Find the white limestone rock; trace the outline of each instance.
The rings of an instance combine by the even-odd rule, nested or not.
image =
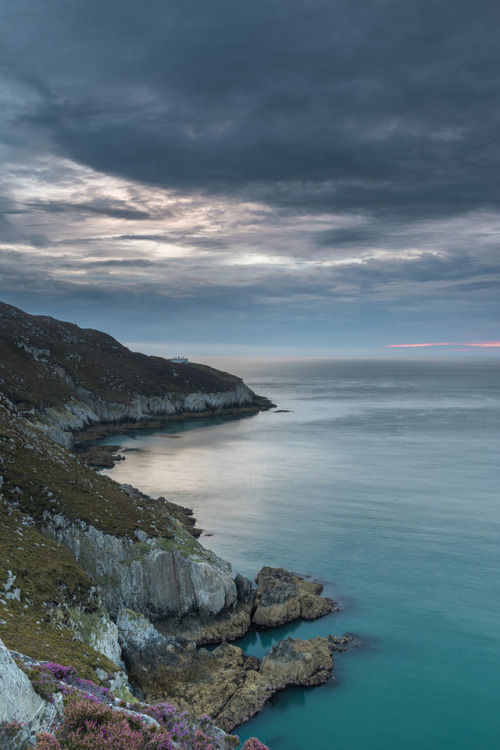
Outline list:
[[[181,620],[185,617],[198,617],[207,621],[232,609],[237,603],[237,589],[231,574],[231,565],[201,546],[178,524],[179,542],[172,542],[172,549],[161,549],[159,545],[146,547],[129,539],[120,538],[104,533],[92,526],[80,521],[73,522],[61,515],[51,515],[46,513],[44,531],[58,542],[67,545],[80,565],[98,584],[102,598],[110,615],[114,620],[119,610],[126,608],[139,612],[155,622],[171,618]],[[187,538],[190,546],[188,551],[181,549]]]
[[[17,665],[2,641],[0,639],[0,722],[12,722],[16,720],[24,725],[19,741],[34,740],[35,733],[47,730],[54,722],[58,722],[62,716],[62,696],[56,696],[54,705],[41,698],[34,690],[26,675]]]

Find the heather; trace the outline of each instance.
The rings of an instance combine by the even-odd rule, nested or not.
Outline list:
[[[46,700],[54,704],[57,695],[63,696],[64,714],[60,722],[49,731],[37,735],[36,750],[230,750],[239,746],[239,738],[234,735],[227,735],[217,728],[208,714],[196,719],[167,702],[153,705],[131,704],[116,698],[110,690],[78,676],[74,668],[51,662],[26,664],[18,658],[18,665],[25,671],[37,693]],[[245,742],[241,750],[269,750],[254,737]],[[11,736],[15,739],[16,727],[5,726],[3,730],[6,738]]]
[[[165,703],[146,708],[143,715],[116,710],[88,696],[82,698],[72,695],[66,705],[64,720],[53,734],[41,733],[37,738],[36,750],[175,750],[179,748],[186,750],[210,750],[236,748],[240,743],[236,736],[227,735],[222,741],[210,733],[212,722],[206,717],[198,725],[184,713]],[[268,750],[268,748],[253,737],[244,743],[242,750]],[[153,716],[160,720],[153,723],[147,722],[147,716]]]

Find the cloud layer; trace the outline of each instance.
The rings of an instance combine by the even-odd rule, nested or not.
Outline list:
[[[431,2],[290,0],[149,2],[80,0],[18,0],[3,9],[1,70],[4,80],[0,127],[3,170],[0,179],[0,234],[2,253],[2,297],[15,304],[98,324],[125,338],[160,340],[166,320],[175,322],[166,339],[223,341],[313,346],[327,351],[383,348],[388,341],[490,340],[498,338],[499,227],[497,138],[500,55],[496,38],[500,11],[488,0]]]

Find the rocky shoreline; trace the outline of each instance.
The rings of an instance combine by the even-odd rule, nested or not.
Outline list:
[[[320,596],[322,586],[283,569],[264,567],[256,578],[257,588],[252,588],[251,582],[241,576],[236,576],[240,607],[244,614],[239,623],[241,629],[226,629],[222,638],[219,621],[219,630],[214,632],[193,625],[190,634],[184,622],[177,635],[167,634],[161,624],[154,627],[151,622],[129,610],[120,611],[116,619],[123,656],[129,680],[137,697],[149,703],[165,699],[196,716],[208,713],[219,727],[228,732],[258,713],[277,692],[291,685],[309,687],[323,684],[330,679],[334,665],[332,652],[345,650],[357,644],[351,635],[318,637],[307,640],[287,638],[276,643],[261,660],[247,655],[236,645],[230,645],[227,641],[246,633],[250,627],[271,628],[300,619],[313,619],[340,609],[336,603]],[[220,644],[215,650],[209,651],[199,646],[211,642]]]
[[[140,420],[130,420],[124,419],[118,422],[103,422],[79,429],[72,434],[72,447],[81,459],[90,466],[97,468],[111,468],[118,462],[125,459],[124,455],[118,452],[120,446],[93,445],[94,442],[113,435],[125,434],[137,430],[159,429],[172,422],[182,422],[192,419],[206,419],[223,416],[244,416],[274,409],[276,405],[267,398],[260,396],[255,396],[253,405],[193,412],[181,412],[160,418],[146,417]]]
[[[167,700],[197,716],[210,713],[225,728],[233,727],[253,716],[275,692],[289,685],[313,686],[327,681],[333,668],[332,652],[351,645],[347,636],[279,641],[261,661],[245,655],[238,646],[229,644],[253,628],[273,628],[295,620],[321,617],[339,609],[334,601],[321,597],[322,586],[281,568],[262,568],[255,583],[232,571],[231,564],[200,545],[192,511],[161,498],[155,499],[100,474],[75,455],[75,445],[83,446],[93,466],[119,458],[115,447],[89,446],[97,438],[136,429],[159,427],[169,421],[255,413],[275,406],[267,399],[257,396],[241,379],[199,364],[181,364],[133,353],[107,335],[41,316],[31,316],[0,302],[0,358],[2,362],[2,391],[0,395],[0,535],[3,544],[0,559],[0,637],[8,650],[22,653],[41,664],[59,663],[130,701],[133,694],[148,701]],[[203,648],[207,644],[219,645],[213,652]]]

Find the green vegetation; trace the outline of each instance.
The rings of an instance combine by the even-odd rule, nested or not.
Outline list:
[[[107,658],[76,638],[70,627],[70,607],[78,608],[84,613],[91,613],[97,609],[99,603],[93,583],[80,567],[67,549],[45,538],[22,514],[3,499],[0,499],[0,537],[2,541],[2,554],[0,558],[0,637],[8,647],[40,660],[56,660],[63,664],[73,665],[81,676],[96,680],[95,668],[99,667],[107,672],[114,672],[117,668]],[[6,584],[10,587],[5,591]]]
[[[5,406],[0,405],[0,452],[3,462],[0,466],[4,479],[2,491],[7,499],[21,511],[41,523],[45,512],[52,514],[60,513],[70,520],[81,520],[106,533],[133,538],[136,530],[141,529],[151,536],[170,537],[174,531],[167,503],[163,501],[154,501],[142,495],[132,497],[109,478],[99,475],[91,468],[82,464],[75,456],[40,432]]]
[[[177,550],[185,557],[189,557],[201,561],[206,560],[210,553],[201,546],[191,535],[183,533],[183,530],[179,529],[175,537],[170,539],[160,538],[157,539],[157,548],[167,551],[172,551]]]

